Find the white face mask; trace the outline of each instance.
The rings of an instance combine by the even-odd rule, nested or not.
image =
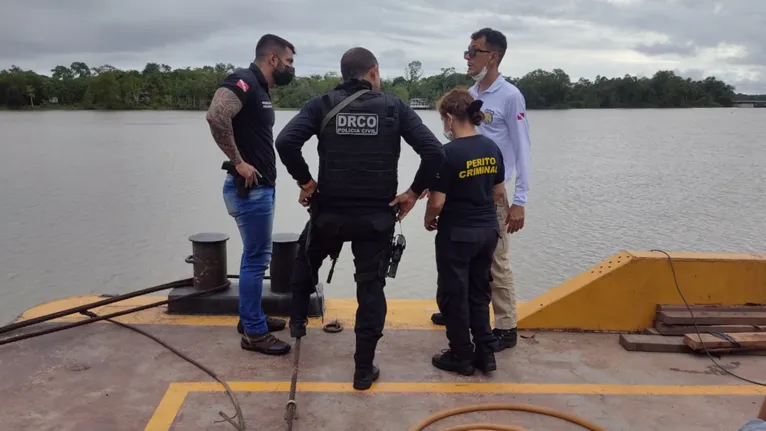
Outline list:
[[[477,82],[482,81],[486,76],[488,72],[488,69],[486,65],[485,65],[479,73],[471,77]]]
[[[451,141],[455,139],[454,133],[451,129],[451,127],[447,127],[447,121],[449,120],[445,120],[444,123],[444,127],[443,134],[447,140]]]

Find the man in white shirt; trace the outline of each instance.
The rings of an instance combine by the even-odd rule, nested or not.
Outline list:
[[[486,27],[472,34],[469,49],[463,53],[468,65],[468,73],[477,83],[468,90],[475,98],[483,101],[482,110],[486,119],[478,128],[479,132],[493,140],[501,150],[504,159],[506,191],[514,190],[511,206],[507,201],[497,204],[496,211],[500,227],[505,226],[494,255],[491,271],[492,304],[495,317],[494,334],[497,338],[496,351],[514,347],[517,341],[517,320],[515,287],[509,259],[509,236],[523,228],[525,216],[525,206],[529,187],[528,179],[531,156],[529,130],[524,97],[517,87],[506,81],[498,69],[507,49],[507,39],[501,32]],[[441,312],[432,315],[432,321],[437,324],[444,324]],[[514,170],[516,174],[514,184]]]

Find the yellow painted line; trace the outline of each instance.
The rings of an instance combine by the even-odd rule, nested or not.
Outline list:
[[[438,383],[416,382],[381,382],[374,384],[369,390],[361,393],[453,393],[536,394],[575,395],[632,395],[655,396],[663,395],[686,396],[713,396],[766,395],[766,387],[750,385],[653,385],[577,384],[507,383]],[[187,394],[197,393],[224,392],[223,386],[215,382],[186,382],[171,384],[144,431],[168,431],[181,409]],[[234,392],[290,392],[290,382],[227,382]],[[299,382],[296,390],[300,392],[327,393],[341,393],[356,392],[351,383],[333,382]]]
[[[432,300],[389,299],[386,321],[386,329],[442,330],[445,328],[433,324],[430,319],[432,314],[439,311],[436,302]],[[238,320],[238,316],[172,315],[166,313],[167,306],[155,308],[119,317],[114,320],[129,324],[147,324],[189,326],[235,326]],[[19,320],[25,320],[105,299],[96,295],[86,295],[53,301],[36,306],[23,313]],[[354,325],[357,306],[356,299],[328,299],[326,300],[325,323],[337,318],[349,329]],[[108,314],[167,299],[167,296],[145,296],[130,299],[91,310],[100,315]],[[53,320],[53,322],[74,322],[87,319],[87,317],[77,314]],[[322,328],[321,318],[312,318],[309,323],[310,328]],[[525,304],[519,303],[518,316],[525,315]]]
[[[753,395],[766,394],[766,387],[749,385],[646,385],[600,384],[556,384],[534,383],[476,383],[380,382],[373,385],[367,392],[394,393],[503,393],[526,394],[569,394],[592,395]],[[290,382],[227,382],[235,392],[289,392]],[[355,392],[350,382],[298,382],[297,390],[303,392]],[[225,389],[217,382],[190,382],[175,384],[189,392],[221,392]]]
[[[146,427],[144,431],[165,431],[169,430],[173,423],[177,414],[181,409],[188,392],[186,388],[187,384],[183,383],[172,383],[169,387]]]

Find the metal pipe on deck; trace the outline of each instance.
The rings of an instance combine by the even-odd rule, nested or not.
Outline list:
[[[124,300],[164,290],[187,286],[192,282],[192,279],[185,279],[140,290],[121,295],[114,296],[103,300],[68,309],[42,316],[10,324],[0,328],[0,334],[35,324],[63,317],[83,311],[107,305]]]

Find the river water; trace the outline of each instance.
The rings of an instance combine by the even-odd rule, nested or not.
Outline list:
[[[57,298],[92,293],[120,293],[191,276],[191,266],[182,261],[192,250],[187,236],[204,230],[228,233],[228,271],[237,273],[241,245],[234,221],[227,215],[221,196],[223,156],[210,137],[203,112],[0,112],[0,322],[7,322],[31,306]],[[762,252],[766,251],[766,109],[689,109],[685,110],[602,110],[534,111],[529,113],[532,137],[531,187],[524,230],[512,236],[511,257],[520,300],[530,299],[621,250],[658,248],[677,251]],[[433,235],[422,228],[422,200],[402,225],[409,244],[396,279],[388,279],[387,290],[389,298],[433,298],[436,292]],[[274,232],[299,232],[308,217],[297,201],[297,187],[280,164]],[[353,266],[350,247],[344,247],[331,285],[325,290],[328,297],[354,297]],[[409,185],[419,161],[416,154],[404,144],[400,165],[400,185]],[[418,111],[428,126],[441,138],[441,124],[435,111]],[[312,170],[316,174],[316,141],[312,139],[303,149]],[[295,112],[278,111],[277,132]]]

